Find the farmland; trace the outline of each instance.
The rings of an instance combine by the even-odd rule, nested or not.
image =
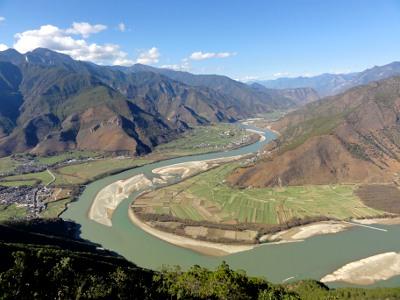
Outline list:
[[[111,154],[88,151],[68,151],[50,156],[37,156],[26,153],[16,154],[10,157],[0,158],[0,186],[24,188],[23,186],[35,187],[42,191],[48,184],[48,190],[43,193],[47,195],[53,189],[83,185],[109,174],[144,165],[156,161],[175,157],[230,149],[256,141],[259,137],[231,124],[218,124],[204,127],[196,127],[183,134],[180,138],[159,146],[151,153],[142,157],[111,156]],[[68,197],[55,201],[51,198],[42,197],[39,202],[43,205],[44,209],[39,212],[41,217],[56,217],[64,210],[65,204],[72,200]],[[34,206],[18,211],[9,206],[3,215],[20,216],[28,215],[28,209],[32,210]],[[26,202],[26,198],[14,201],[20,204]]]
[[[71,165],[59,168],[54,171],[56,178],[55,185],[64,185],[83,184],[94,179],[99,176],[106,173],[110,172],[114,172],[143,165],[152,162],[152,160],[140,158],[135,159],[127,158],[108,158],[104,159],[95,160],[79,164]]]
[[[162,153],[171,156],[181,156],[205,153],[209,152],[220,151],[235,147],[251,142],[251,138],[252,134],[234,125],[221,123],[209,126],[198,126],[187,132],[183,136],[176,140],[158,146],[153,153],[154,155]]]
[[[245,223],[282,224],[294,218],[301,218],[317,216],[324,216],[339,219],[369,217],[383,214],[382,211],[367,207],[354,193],[357,187],[353,185],[292,186],[280,188],[266,188],[236,189],[225,184],[224,178],[238,165],[234,164],[227,164],[179,183],[147,194],[136,200],[135,206],[140,206],[145,213],[168,214],[178,218],[229,224]]]
[[[63,199],[47,203],[46,209],[45,210],[41,212],[40,216],[43,218],[55,218],[59,216],[65,209],[67,204],[72,200],[68,198],[65,199]]]
[[[47,184],[51,182],[53,178],[49,173],[48,171],[43,171],[41,172],[24,174],[11,176],[2,178],[0,184],[3,185],[13,186],[24,185],[33,185],[37,183]]]
[[[9,220],[7,219],[14,218],[22,217],[26,214],[26,210],[27,211],[25,207],[20,207],[15,204],[11,204],[13,205],[0,205],[0,221]]]

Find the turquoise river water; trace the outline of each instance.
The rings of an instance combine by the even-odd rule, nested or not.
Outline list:
[[[210,257],[170,244],[148,234],[133,224],[128,217],[128,211],[130,204],[135,198],[135,193],[121,203],[114,212],[112,219],[112,227],[105,226],[91,220],[87,216],[90,206],[98,191],[110,183],[142,173],[152,178],[151,171],[155,168],[188,161],[203,160],[230,156],[255,152],[276,136],[268,131],[264,133],[266,140],[236,150],[184,157],[157,162],[133,169],[95,181],[87,186],[78,201],[71,203],[68,208],[61,216],[65,219],[70,219],[81,225],[81,237],[99,244],[104,248],[114,251],[140,266],[153,269],[158,269],[163,265],[179,265],[186,267],[196,264],[213,268],[224,259],[233,269],[243,269],[250,275],[262,276],[277,283],[291,277],[295,280],[310,278],[317,280],[347,263],[380,253],[391,251],[400,252],[400,225],[378,225],[375,227],[386,228],[387,232],[379,231],[361,227],[356,227],[340,233],[313,237],[301,242],[271,245],[265,244],[248,251],[221,257]],[[379,282],[373,286],[400,286],[400,275],[389,280]],[[340,284],[333,284],[330,286],[340,286]]]

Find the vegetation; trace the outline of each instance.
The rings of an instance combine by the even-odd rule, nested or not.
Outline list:
[[[301,281],[285,285],[272,284],[264,279],[247,276],[245,272],[233,270],[224,262],[213,271],[199,266],[194,266],[185,271],[178,267],[164,267],[159,271],[152,271],[141,268],[110,252],[97,249],[96,245],[73,238],[74,232],[78,229],[76,224],[59,220],[31,220],[31,221],[0,224],[0,281],[1,299],[233,299],[285,300],[304,299],[311,300],[334,299],[398,299],[400,288],[357,289],[353,288],[330,289],[318,281]]]
[[[0,184],[1,186],[5,186],[10,187],[10,186],[14,187],[23,186],[33,186],[37,184],[38,182],[38,180],[30,180],[26,179],[28,180],[14,180],[8,181],[0,180]]]
[[[55,201],[49,202],[46,204],[46,208],[45,210],[41,212],[40,216],[44,218],[55,218],[59,216],[66,208],[67,204],[72,200],[69,198],[65,199],[63,199]]]
[[[40,183],[46,185],[52,182],[53,178],[47,170],[44,171],[35,173],[31,173],[18,175],[10,176],[2,178],[0,184],[3,185],[3,181],[6,184],[11,185],[14,181],[16,185],[20,185],[19,182],[24,181],[26,181],[24,185],[33,185],[36,183]]]
[[[95,160],[79,164],[75,164],[59,168],[54,171],[56,178],[55,185],[76,184],[81,184],[89,182],[105,174],[115,173],[131,168],[139,166],[152,162],[152,160],[141,158],[107,158],[103,159]]]
[[[40,156],[36,157],[36,161],[41,164],[48,165],[52,165],[69,160],[78,159],[93,158],[101,156],[102,154],[98,152],[90,151],[82,151],[77,150],[73,151],[68,151],[54,155],[44,156]]]
[[[0,221],[3,221],[15,218],[19,218],[25,216],[26,212],[26,208],[25,207],[21,207],[14,204],[10,205],[0,205]]]
[[[228,186],[225,182],[225,178],[238,165],[234,163],[224,165],[191,178],[174,185],[154,191],[141,197],[135,202],[145,206],[147,212],[162,214],[169,214],[178,218],[200,221],[222,222],[237,221],[243,223],[283,224],[295,218],[302,218],[320,216],[342,219],[353,217],[365,217],[384,214],[379,210],[370,208],[363,204],[354,193],[356,186],[352,185],[329,185],[295,186],[267,188],[238,189]]]
[[[17,166],[17,162],[14,160],[9,156],[10,157],[6,157],[0,158],[0,173],[4,173],[13,171],[16,167]]]
[[[250,136],[251,134],[244,130],[236,126],[229,124],[220,123],[209,126],[197,126],[187,132],[180,138],[165,144],[162,144],[155,148],[154,153],[163,153],[172,156],[183,156],[218,151],[224,150],[231,144],[235,142],[239,142],[243,139]]]

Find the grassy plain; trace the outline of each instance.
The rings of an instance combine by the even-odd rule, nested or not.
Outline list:
[[[160,145],[154,149],[154,154],[161,153],[167,154],[171,156],[180,156],[198,154],[223,150],[228,145],[236,141],[239,141],[246,136],[250,136],[250,133],[234,125],[221,123],[209,126],[198,126],[186,133],[180,138],[165,144]]]
[[[113,172],[119,170],[141,166],[148,163],[152,162],[152,160],[141,158],[134,159],[126,158],[119,159],[117,158],[107,158],[87,162],[80,164],[66,166],[53,171],[56,177],[55,185],[66,184],[81,184],[89,181],[104,173]]]
[[[36,158],[36,161],[40,164],[51,165],[65,161],[75,159],[81,159],[88,158],[93,157],[91,158],[97,157],[101,155],[101,153],[92,151],[69,151],[55,155],[49,156],[41,156]]]
[[[67,204],[72,200],[68,198],[67,199],[63,199],[47,203],[46,209],[40,213],[40,216],[43,218],[55,218],[59,216],[65,209]]]
[[[134,203],[146,206],[146,212],[170,214],[178,218],[216,222],[233,223],[244,222],[270,224],[281,224],[295,217],[302,218],[312,216],[324,216],[341,219],[381,215],[384,212],[365,206],[354,193],[356,185],[328,185],[294,186],[279,188],[266,188],[236,189],[225,184],[225,177],[238,165],[232,164],[225,165],[191,178],[179,183],[150,193],[143,196]]]
[[[12,218],[16,218],[23,217],[26,215],[26,208],[24,207],[19,207],[14,204],[10,205],[0,205],[0,221],[8,220]]]
[[[0,185],[16,186],[21,185],[33,185],[37,182],[44,184],[46,184],[50,183],[53,179],[53,178],[46,170],[44,171],[35,173],[31,173],[18,175],[5,177],[0,179]]]
[[[16,168],[17,164],[17,162],[10,157],[3,157],[5,158],[0,158],[0,173],[6,172],[10,172],[14,170]]]

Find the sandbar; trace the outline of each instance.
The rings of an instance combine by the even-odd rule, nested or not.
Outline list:
[[[112,226],[112,215],[117,206],[125,199],[129,197],[129,195],[136,191],[149,187],[153,185],[152,181],[147,178],[144,174],[140,174],[129,178],[125,180],[120,180],[108,185],[99,191],[92,203],[88,215],[90,219],[104,225],[108,226]]]
[[[387,252],[372,256],[346,264],[332,273],[325,276],[321,279],[321,282],[344,282],[359,285],[369,285],[382,280],[386,280],[398,275],[400,275],[400,253],[392,252]]]

